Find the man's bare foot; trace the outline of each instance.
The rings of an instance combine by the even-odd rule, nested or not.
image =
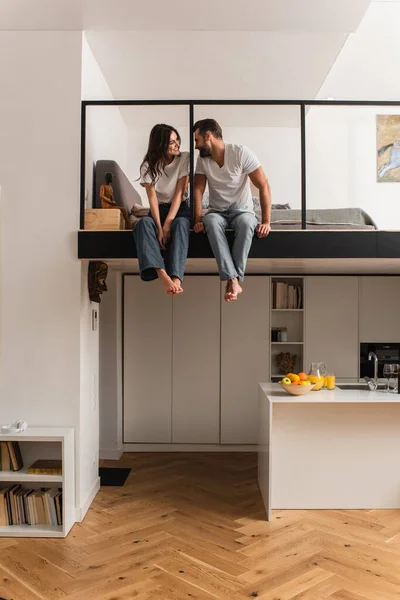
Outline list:
[[[183,289],[181,284],[181,280],[176,276],[172,276],[171,279],[173,283],[177,286],[177,290],[176,293],[178,294],[183,292]]]
[[[224,297],[225,301],[229,302],[237,300],[237,296],[241,293],[242,293],[242,289],[239,283],[237,278],[228,281],[226,287],[226,289]]]
[[[176,284],[168,275],[164,269],[157,269],[158,278],[159,278],[163,286],[166,293],[170,295],[174,295],[174,294],[178,293],[178,288]]]

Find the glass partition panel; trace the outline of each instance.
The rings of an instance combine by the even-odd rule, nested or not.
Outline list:
[[[182,140],[181,149],[189,152],[189,107],[185,105],[171,106],[90,106],[86,107],[86,149],[85,192],[85,208],[102,207],[99,195],[100,186],[104,183],[104,171],[107,167],[107,163],[103,163],[102,168],[95,169],[97,161],[115,161],[116,166],[109,162],[109,171],[117,171],[124,180],[124,199],[126,193],[127,201],[148,206],[146,191],[139,183],[140,167],[147,150],[150,132],[153,126],[158,123],[166,123],[177,129]],[[115,198],[118,204],[123,203],[121,198]]]
[[[326,105],[308,107],[306,117],[307,229],[400,229],[399,191],[400,181],[400,106],[336,106]]]
[[[267,106],[249,105],[245,106],[225,105],[195,105],[194,114],[195,121],[205,118],[214,118],[222,127],[224,143],[245,145],[257,156],[270,183],[272,195],[272,203],[281,208],[274,208],[272,216],[274,229],[299,228],[301,224],[300,210],[301,206],[301,149],[300,126],[300,106],[281,106],[275,105]],[[252,184],[251,188],[256,206],[259,194],[258,190]],[[297,211],[290,214],[283,208],[284,204]]]

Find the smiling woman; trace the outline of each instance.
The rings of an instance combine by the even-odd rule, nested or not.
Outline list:
[[[158,278],[162,284],[166,293],[172,295],[181,293],[189,241],[190,223],[190,212],[188,204],[189,153],[180,151],[181,137],[174,127],[164,124],[157,124],[151,130],[147,151],[140,168],[140,183],[146,190],[150,207],[149,215],[141,218],[134,229],[134,237],[137,250],[141,277],[145,281],[150,281]]]

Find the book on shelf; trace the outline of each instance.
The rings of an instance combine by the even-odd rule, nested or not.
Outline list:
[[[41,459],[34,462],[28,469],[28,473],[31,474],[58,475],[62,475],[62,459]]]
[[[60,526],[63,524],[62,517],[62,488],[23,489],[19,483],[10,487],[0,489],[0,526],[25,525],[45,525]]]
[[[303,300],[302,295],[302,286],[278,281],[273,281],[272,286],[272,309],[301,309]]]
[[[9,441],[5,442],[0,442],[0,471],[16,471],[20,470],[23,466],[23,462],[19,444],[17,441]]]

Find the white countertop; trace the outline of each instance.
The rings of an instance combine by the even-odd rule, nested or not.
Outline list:
[[[400,394],[394,393],[387,393],[386,391],[380,390],[374,392],[354,389],[341,390],[337,387],[333,390],[324,390],[312,391],[301,396],[293,396],[288,393],[277,383],[258,383],[271,403],[293,403],[297,404],[334,403],[400,403]]]

